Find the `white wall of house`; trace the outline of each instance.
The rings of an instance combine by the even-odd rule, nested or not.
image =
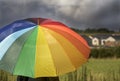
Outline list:
[[[106,40],[107,39],[101,39],[101,45],[104,45]]]
[[[93,38],[92,41],[92,45],[97,46],[99,46],[99,39],[97,38]]]

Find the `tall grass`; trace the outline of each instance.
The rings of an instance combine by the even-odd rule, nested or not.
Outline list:
[[[120,59],[90,59],[86,64],[79,68],[77,68],[79,69],[75,71],[61,76],[59,76],[60,81],[120,81]],[[0,81],[16,81],[16,76],[14,76],[6,72],[2,71],[0,71]]]
[[[60,81],[120,81],[120,74],[113,71],[113,72],[109,74],[99,73],[95,73],[91,71],[88,73],[87,70],[88,70],[85,66],[84,69],[83,68],[81,73],[78,71],[73,72],[68,74],[65,76],[65,75],[60,77]]]
[[[14,76],[10,74],[7,72],[0,70],[0,81],[16,81],[16,76]]]
[[[60,81],[120,81],[120,59],[90,59],[88,63],[82,66],[82,67],[75,71],[62,76],[60,76]]]

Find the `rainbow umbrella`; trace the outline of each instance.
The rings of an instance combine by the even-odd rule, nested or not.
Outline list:
[[[19,75],[26,76],[34,78],[39,77],[45,77],[56,76],[70,72],[75,70],[79,67],[84,63],[86,62],[89,56],[90,50],[88,45],[86,41],[79,35],[73,31],[65,25],[57,21],[51,20],[52,19],[36,18],[28,18],[30,19],[19,20],[12,23],[0,29],[0,69],[2,69],[11,73],[14,75]]]

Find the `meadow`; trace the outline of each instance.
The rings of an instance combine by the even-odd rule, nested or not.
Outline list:
[[[59,76],[60,81],[120,81],[120,59],[89,59],[87,63],[83,65],[75,71],[70,73]],[[10,74],[3,71],[0,71],[0,81],[16,81],[16,77],[18,76],[14,76]]]
[[[120,59],[90,59],[87,63],[82,66],[82,67],[75,71],[70,73],[63,76],[60,76],[60,81],[120,81]]]

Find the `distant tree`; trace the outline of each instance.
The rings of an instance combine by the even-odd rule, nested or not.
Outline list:
[[[96,31],[96,29],[92,29],[88,28],[83,31],[86,33],[95,33]]]
[[[109,33],[110,31],[108,29],[104,28],[101,28],[96,30],[99,32],[104,33]]]
[[[111,31],[106,28],[100,28],[96,30],[98,31],[96,32],[105,33],[110,33],[115,31]]]
[[[84,31],[79,29],[73,28],[71,28],[72,30],[78,33],[82,33]]]
[[[115,31],[111,31],[106,28],[102,28],[96,29],[92,28],[88,28],[83,31],[86,33],[113,33]]]
[[[119,58],[120,58],[120,46],[116,47],[115,48],[115,56]]]
[[[120,58],[120,45],[119,47],[115,47],[107,48],[102,48],[96,49],[98,48],[91,49],[91,52],[90,57],[95,58]]]
[[[111,31],[106,28],[101,28],[97,29],[93,28],[88,28],[84,30],[77,29],[75,28],[71,28],[72,30],[78,33],[114,33],[114,31]]]

